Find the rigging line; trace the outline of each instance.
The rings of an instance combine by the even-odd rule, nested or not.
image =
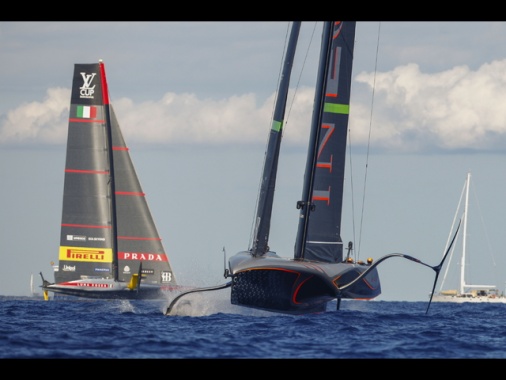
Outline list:
[[[354,193],[353,174],[352,153],[351,130],[348,122],[348,153],[349,157],[348,157],[350,177],[350,181],[351,203],[351,213],[352,235],[352,242],[356,242],[355,214],[355,203],[354,198],[355,200]],[[351,256],[357,261],[357,257],[356,256],[359,251],[358,249],[355,249]],[[351,251],[347,254],[350,255]],[[351,109],[351,103],[350,106]]]
[[[362,233],[364,215],[365,205],[365,201],[367,178],[368,168],[370,149],[371,135],[374,104],[375,88],[376,77],[377,71],[379,51],[380,33],[381,25],[381,21],[378,24],[378,31],[377,44],[375,64],[374,75],[372,90],[371,102],[369,128],[367,147],[366,160],[365,167],[364,182],[362,204],[362,209],[360,223],[359,236],[357,256],[360,257],[360,252]]]
[[[455,225],[459,217],[462,221],[463,213],[463,208],[462,203],[464,198],[466,183],[464,183],[460,196],[455,214],[452,223],[447,240],[446,244],[443,251],[443,257],[447,251],[450,244],[450,240],[455,227]],[[441,282],[439,291],[442,291],[445,285],[445,283],[450,267],[451,269],[451,264],[453,257],[455,246],[453,246],[446,267],[443,278]]]
[[[307,47],[305,56],[300,70],[298,79],[293,92],[292,99],[288,104],[289,105],[288,110],[286,113],[285,120],[285,127],[288,123],[288,119],[289,119],[290,112],[295,102],[295,98],[298,90],[302,75],[309,53],[312,42],[314,40],[314,36],[318,22],[315,22],[309,43]],[[284,129],[283,127],[282,133],[284,133]]]
[[[351,206],[352,212],[351,210],[352,220],[352,240],[356,242],[356,231],[354,218],[355,214],[354,190],[353,177],[353,171],[352,156],[351,149],[352,151],[351,135],[351,131],[349,127],[348,128],[348,152],[349,156],[348,163],[349,161],[350,179],[351,201]],[[357,250],[356,249],[352,256],[356,261],[356,257],[356,253],[354,253],[359,251]]]
[[[299,72],[299,76],[292,95],[291,101],[287,101],[288,109],[283,120],[283,127],[281,130],[281,136],[283,137],[285,129],[287,127],[291,109],[294,105],[302,75],[304,70],[312,43],[314,39],[315,32],[317,28],[318,22],[315,22],[314,25],[310,40],[306,49],[306,53]],[[277,85],[278,89],[281,79],[284,63],[284,59],[287,50],[290,31],[291,22],[288,22],[285,37],[285,41],[283,51],[280,62]],[[253,247],[253,241],[255,234],[254,227],[256,223],[254,216],[252,219],[249,247]],[[253,212],[255,213],[260,197],[260,190],[262,182],[262,177],[260,174],[260,181],[258,187],[256,205]],[[271,121],[273,120],[274,116],[276,101],[277,97],[274,95],[271,117]],[[264,156],[264,166],[267,156],[267,143],[266,145],[266,150]],[[268,134],[267,141],[270,133],[270,128],[268,128]],[[276,93],[277,89],[273,92]]]
[[[273,93],[274,95],[272,105],[272,109],[270,121],[271,124],[274,119],[274,113],[276,112],[277,92],[282,79],[285,57],[288,47],[288,42],[290,34],[291,26],[294,22],[287,22],[286,24],[285,41],[279,64],[278,79],[275,86]],[[253,209],[253,218],[251,218],[250,238],[248,244],[248,248],[253,248],[254,243],[253,240],[256,234],[255,228],[256,224],[256,211],[258,208],[258,204],[260,201],[260,190],[262,186],[263,179],[262,174],[259,175],[260,180],[258,183],[257,196],[254,208]],[[265,162],[267,158],[267,152],[269,141],[269,137],[271,130],[272,125],[269,125],[269,128],[266,129],[267,133],[267,136],[264,154],[264,159],[263,164],[260,170],[265,166]],[[283,136],[284,130],[284,125],[281,129],[281,136]],[[284,121],[283,124],[287,124]],[[286,120],[286,117],[283,118]]]
[[[491,260],[491,267],[492,274],[491,276],[494,282],[494,283],[498,283],[497,272],[497,264],[495,258],[494,251],[492,248],[490,240],[486,223],[484,219],[482,209],[479,200],[478,196],[479,192],[476,189],[477,185],[475,185],[474,179],[470,176],[470,190],[472,199],[469,204],[474,207],[478,214],[480,223],[479,224],[481,228],[480,233],[480,237],[483,236],[486,243],[486,247]],[[468,269],[474,267],[467,264],[471,264],[471,260],[476,258],[476,255],[466,255],[467,260],[466,261],[466,267],[468,270],[468,276],[472,284],[474,282],[471,278],[472,272]]]
[[[288,22],[286,27],[285,40],[283,50],[281,55],[278,75],[278,79],[275,87],[273,91],[274,95],[273,99],[271,117],[268,123],[272,123],[274,116],[275,109],[277,97],[277,90],[281,81],[282,74],[283,70],[283,64],[285,55],[286,55],[290,30],[291,22]],[[248,247],[252,248],[254,243],[253,241],[255,237],[256,233],[255,229],[256,221],[256,210],[257,210],[260,198],[260,191],[262,184],[263,178],[261,173],[259,176],[260,179],[258,184],[257,195],[256,201],[253,210],[253,216],[251,219],[252,221],[250,229],[250,238],[248,243]],[[265,165],[265,161],[267,157],[267,151],[271,125],[269,125],[269,128],[266,128],[267,134],[267,138],[266,140],[263,165],[261,166],[260,171]],[[283,134],[283,128],[282,127],[281,133]]]
[[[495,260],[494,251],[491,245],[487,226],[483,216],[482,208],[481,207],[478,196],[478,193],[476,189],[476,185],[474,185],[474,180],[471,177],[471,180],[473,183],[470,187],[472,193],[473,201],[473,205],[475,205],[479,215],[482,229],[485,236],[485,240],[489,251],[494,269],[495,269],[497,265]],[[495,277],[495,272],[494,275]]]

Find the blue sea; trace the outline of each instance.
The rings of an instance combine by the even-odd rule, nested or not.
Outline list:
[[[343,300],[338,311],[335,302],[329,304],[326,312],[299,316],[270,313],[231,305],[225,297],[207,297],[203,295],[185,301],[173,309],[174,315],[163,315],[169,301],[79,300],[44,300],[26,298],[0,297],[0,358],[9,359],[149,359],[408,359],[449,359],[472,358],[481,359],[506,358],[506,304],[466,304],[432,303],[427,314],[428,302],[360,301]]]

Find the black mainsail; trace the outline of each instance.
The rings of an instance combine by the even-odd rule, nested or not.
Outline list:
[[[326,22],[323,32],[318,80],[316,87],[313,116],[302,199],[297,205],[301,209],[294,257],[323,262],[343,262],[343,247],[340,233],[341,223],[346,147],[352,74],[352,65],[355,35],[355,22],[337,22],[333,24]]]
[[[51,284],[43,279],[43,291],[92,298],[124,298],[131,299],[157,298],[163,295],[163,291],[175,288],[177,283],[150,211],[109,97],[104,64],[101,60],[98,64],[75,64],[70,107],[63,199],[61,230],[58,267],[55,271],[55,283]]]

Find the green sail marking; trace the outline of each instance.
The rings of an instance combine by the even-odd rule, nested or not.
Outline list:
[[[282,122],[277,121],[273,120],[272,127],[271,129],[277,132],[280,132],[282,128]]]
[[[345,114],[349,114],[349,105],[343,104],[339,104],[325,103],[324,106],[324,112],[334,113]]]

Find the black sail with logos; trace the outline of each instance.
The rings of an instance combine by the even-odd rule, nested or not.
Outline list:
[[[317,87],[316,90],[309,149],[307,160],[302,205],[310,205],[310,207],[301,207],[297,240],[295,248],[295,257],[325,262],[343,262],[343,246],[341,236],[341,222],[348,122],[349,117],[353,56],[356,26],[354,22],[337,22],[324,28]]]
[[[153,219],[120,128],[115,112],[110,102],[104,64],[100,61],[96,64],[75,64],[70,109],[63,198],[61,232],[58,264],[55,268],[55,284],[43,280],[43,290],[47,292],[93,298],[122,298],[131,299],[160,298],[165,290],[177,289],[176,280]]]
[[[107,145],[107,137],[105,107],[103,99],[103,87],[98,63],[96,64],[76,64],[74,70],[69,119],[65,168],[59,258],[58,270],[55,274],[55,282],[59,283],[82,279],[84,275],[89,278],[100,277],[113,278],[113,251],[114,237],[111,218],[110,168]]]

